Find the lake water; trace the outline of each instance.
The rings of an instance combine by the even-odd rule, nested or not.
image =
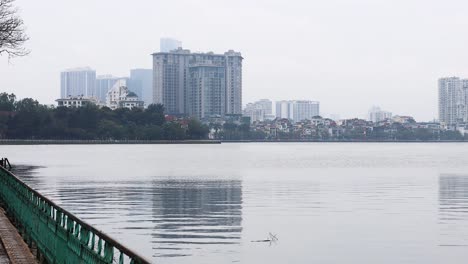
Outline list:
[[[243,144],[197,145],[55,145],[33,146],[0,146],[0,153],[14,165],[24,165],[18,173],[29,184],[56,202],[156,263],[327,263],[468,263],[468,144],[458,143],[249,143]],[[252,241],[267,239],[270,232],[279,238],[273,243]]]

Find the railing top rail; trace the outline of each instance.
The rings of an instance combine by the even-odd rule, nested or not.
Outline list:
[[[83,227],[94,233],[107,242],[111,244],[121,252],[125,254],[129,257],[143,264],[150,264],[151,262],[120,243],[108,235],[99,230],[98,230],[91,225],[60,206],[56,204],[52,201],[46,197],[35,190],[11,172],[0,166],[0,170],[10,175],[17,181],[26,187],[30,191],[54,207],[59,210],[64,214],[71,219],[75,221]]]

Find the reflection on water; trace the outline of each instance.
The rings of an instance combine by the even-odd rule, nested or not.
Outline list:
[[[28,165],[18,164],[14,164],[16,165],[12,166],[11,172],[15,174],[17,176],[26,181],[31,185],[35,186],[40,185],[40,183],[39,179],[34,176],[38,173],[38,169],[42,168],[44,167],[38,166]]]
[[[440,246],[461,246],[468,247],[468,175],[441,174],[439,178],[439,219],[441,226],[441,242]]]
[[[156,224],[153,234],[156,256],[179,256],[188,253],[181,250],[185,244],[198,244],[202,245],[213,244],[217,245],[224,244],[239,244],[242,228],[242,188],[240,180],[224,181],[153,181],[153,220]]]
[[[237,251],[232,249],[232,245],[239,244],[242,230],[242,186],[240,180],[183,181],[169,180],[160,180],[149,183],[145,181],[123,181],[115,182],[103,181],[81,182],[67,182],[59,183],[56,191],[48,194],[52,199],[83,219],[99,227],[104,227],[108,234],[123,237],[128,241],[138,241],[139,245],[144,244],[149,248],[137,247],[138,252],[147,251],[147,255],[157,258],[178,257],[188,257],[194,254],[203,254],[203,250],[210,246],[216,246],[219,252],[223,252],[222,245],[229,246],[223,254],[236,255]],[[148,242],[142,243],[143,239]]]
[[[314,263],[327,264],[344,263],[465,264],[468,257],[468,149],[465,144],[273,144],[261,144],[181,145],[152,145],[28,146],[2,146],[3,153],[15,164],[28,164],[41,167],[23,167],[16,172],[31,186],[78,216],[156,263],[266,263],[270,264],[291,263]],[[266,239],[270,232],[278,235],[279,241],[274,244],[251,242]],[[125,166],[121,160],[127,161],[133,166]]]

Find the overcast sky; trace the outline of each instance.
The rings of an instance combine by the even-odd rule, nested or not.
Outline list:
[[[26,47],[32,51],[29,56],[8,61],[5,56],[0,57],[0,91],[15,92],[19,98],[32,97],[43,103],[53,103],[59,95],[59,72],[70,67],[89,66],[97,70],[97,74],[112,74],[118,76],[128,76],[130,68],[151,68],[151,53],[159,50],[159,38],[172,37],[182,40],[184,48],[194,51],[212,51],[220,53],[230,49],[243,52],[243,104],[266,97],[272,100],[291,99],[320,100],[322,113],[337,114],[342,118],[357,116],[364,117],[371,106],[376,105],[395,114],[413,115],[419,122],[437,117],[437,78],[445,76],[468,77],[468,1],[464,0],[303,0],[278,1],[274,0],[184,0],[135,0],[131,1],[111,0],[17,0],[16,4],[20,9],[30,37]]]

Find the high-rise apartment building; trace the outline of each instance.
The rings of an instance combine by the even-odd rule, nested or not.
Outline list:
[[[96,79],[96,71],[88,67],[80,68],[69,69],[61,72],[61,98],[74,97],[96,97],[95,83]]]
[[[153,73],[152,69],[132,69],[130,72],[130,78],[127,84],[129,89],[137,94],[140,99],[144,101],[146,105],[153,104],[152,77],[152,73]]]
[[[293,101],[293,117],[292,119],[297,122],[304,120],[310,120],[315,116],[319,116],[319,102],[314,101],[302,100],[295,100],[297,101]]]
[[[272,103],[270,100],[266,99],[262,99],[253,103],[248,103],[244,109],[243,114],[245,116],[251,117],[250,118],[251,122],[259,121],[263,121],[271,116],[272,112]]]
[[[189,67],[189,80],[187,92],[186,109],[189,115],[197,117],[200,119],[216,116],[223,116],[225,113],[226,105],[226,75],[224,67],[220,65],[214,65],[198,64]]]
[[[468,80],[464,80],[457,77],[450,77],[448,78],[442,78],[438,80],[439,98],[439,121],[447,125],[454,124],[462,122],[466,122],[468,119],[467,107],[468,101]]]
[[[391,119],[392,117],[392,113],[390,112],[381,110],[381,108],[376,106],[374,106],[369,110],[368,115],[368,120],[373,122],[376,123],[383,121],[387,119]]]
[[[242,114],[242,57],[240,53],[232,51],[225,52],[224,54],[204,53],[192,53],[188,50],[179,49],[169,52],[161,52],[153,54],[153,102],[163,104],[168,114],[183,115],[188,115],[200,118],[219,115],[223,116],[226,114]]]
[[[120,78],[112,76],[113,75],[98,75],[96,78],[95,86],[96,94],[96,98],[101,104],[105,104],[106,102],[107,93]]]
[[[315,116],[320,116],[319,106],[319,102],[315,101],[303,100],[293,100],[291,101],[280,101],[276,102],[276,116],[280,118],[286,118],[291,119],[297,122],[304,120],[311,120]]]
[[[178,40],[170,38],[161,38],[160,41],[160,52],[169,52],[173,50],[175,50],[182,47],[182,42]]]
[[[276,104],[276,117],[279,118],[293,119],[292,116],[292,106],[291,101],[284,100],[282,101],[277,101]]]

